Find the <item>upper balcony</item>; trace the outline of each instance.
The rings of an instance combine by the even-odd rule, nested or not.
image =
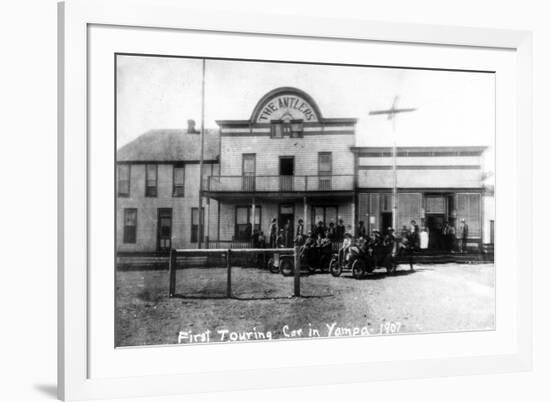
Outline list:
[[[215,193],[247,194],[252,193],[305,193],[310,194],[314,193],[349,192],[353,191],[354,187],[354,175],[311,175],[307,176],[285,175],[276,175],[274,176],[208,176],[204,187],[206,192]]]

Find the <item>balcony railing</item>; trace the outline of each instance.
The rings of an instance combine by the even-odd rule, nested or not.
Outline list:
[[[211,176],[206,179],[205,190],[211,192],[312,192],[353,191],[354,179],[353,175],[320,175],[310,176],[279,175],[275,176]]]

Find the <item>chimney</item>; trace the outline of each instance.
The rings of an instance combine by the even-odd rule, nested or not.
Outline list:
[[[199,132],[195,127],[196,124],[194,120],[193,119],[189,119],[187,122],[188,125],[187,129],[187,133],[190,134],[199,134]]]

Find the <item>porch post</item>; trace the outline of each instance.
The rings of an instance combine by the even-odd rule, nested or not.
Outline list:
[[[256,208],[255,197],[253,197],[252,200],[251,214],[252,234],[254,233],[255,224]],[[250,240],[252,239],[247,239]]]
[[[303,214],[305,233],[303,234],[307,234],[308,230],[308,218],[307,213],[308,209],[307,204],[307,198],[305,195],[303,199],[304,209]]]
[[[355,207],[355,203],[352,199],[351,207],[352,223],[351,235],[355,237],[356,235],[355,230],[356,232],[356,218]]]
[[[209,248],[209,226],[210,206],[210,200],[209,196],[206,200],[205,222],[205,248]]]

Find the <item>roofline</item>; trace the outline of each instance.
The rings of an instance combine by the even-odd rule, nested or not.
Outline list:
[[[269,127],[271,123],[256,123],[251,120],[215,120],[221,130],[225,127],[238,128],[263,127]],[[304,126],[313,126],[336,125],[347,125],[352,126],[356,125],[358,118],[323,118],[316,122],[303,122]]]
[[[199,164],[201,160],[183,160],[178,160],[117,160],[115,164]],[[209,159],[207,160],[203,160],[203,163],[208,164],[218,164],[220,160],[216,159]]]
[[[303,98],[307,102],[309,103],[314,110],[315,114],[319,121],[323,120],[322,119],[322,115],[320,109],[315,101],[309,94],[302,90],[294,87],[279,87],[272,90],[265,94],[260,99],[256,104],[250,117],[250,121],[253,122],[257,121],[261,111],[266,104],[274,98],[283,94],[295,95],[295,96]]]
[[[477,153],[481,154],[488,149],[488,146],[399,146],[396,148],[397,152],[465,152]],[[355,147],[350,147],[351,151],[357,154],[372,153],[392,153],[392,147]]]

